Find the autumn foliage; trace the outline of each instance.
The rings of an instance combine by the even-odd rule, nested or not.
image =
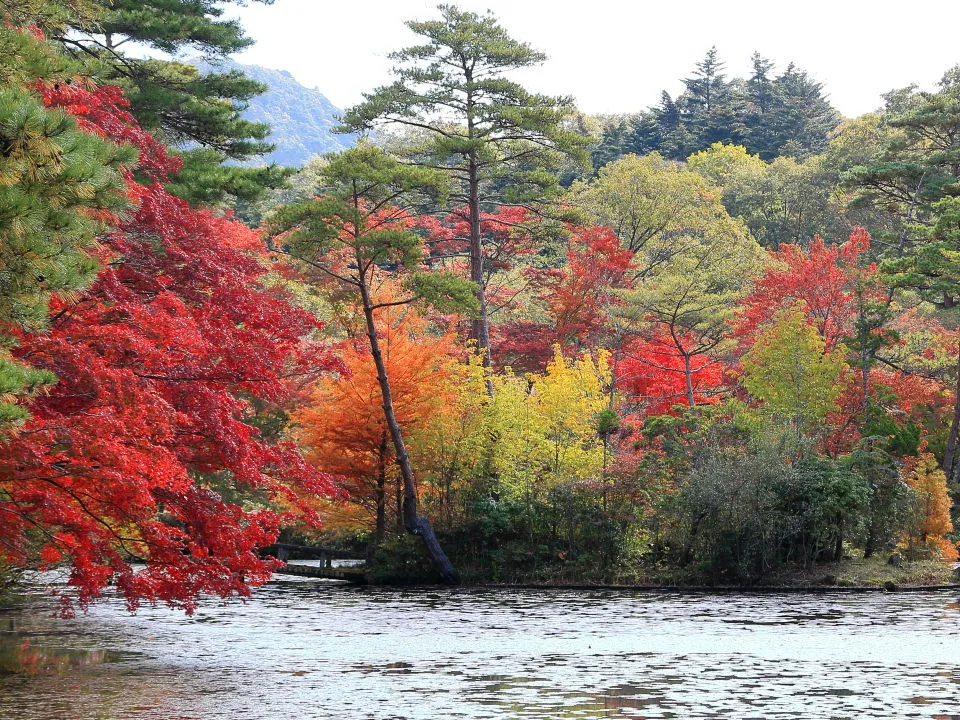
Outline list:
[[[906,465],[904,475],[907,484],[918,493],[920,518],[916,533],[907,539],[909,546],[924,546],[933,550],[948,562],[955,562],[959,557],[957,545],[945,537],[954,530],[950,515],[951,503],[947,488],[946,476],[930,453],[924,453]]]
[[[758,334],[758,328],[780,311],[802,301],[808,317],[823,338],[829,351],[853,330],[852,323],[857,310],[853,287],[860,272],[860,257],[870,248],[870,236],[864,229],[858,228],[843,245],[827,245],[821,237],[815,237],[806,250],[796,245],[783,245],[778,251],[770,252],[770,264],[761,277],[756,280],[752,293],[742,300],[735,335],[746,343]],[[877,268],[869,266],[866,272],[875,273]]]
[[[63,615],[114,589],[133,610],[142,602],[163,602],[191,613],[204,596],[245,596],[281,565],[262,553],[283,532],[358,548],[365,541],[372,574],[400,568],[402,580],[633,581],[761,582],[779,568],[901,551],[953,561],[958,555],[951,515],[960,428],[955,219],[952,198],[933,204],[917,194],[902,217],[885,217],[873,244],[854,204],[814,227],[796,187],[815,162],[781,158],[772,162],[720,143],[680,164],[659,154],[625,155],[591,175],[557,163],[584,140],[560,107],[489,106],[488,134],[461,145],[455,128],[421,123],[421,101],[377,94],[345,118],[356,127],[378,127],[383,114],[437,136],[413,149],[364,141],[314,164],[266,206],[247,206],[256,188],[232,185],[204,195],[199,156],[230,154],[216,144],[175,153],[162,140],[190,135],[145,133],[122,89],[70,73],[38,29],[0,25],[0,74],[0,154],[0,567],[64,572]],[[447,7],[444,15],[482,35],[494,27]],[[439,47],[434,39],[397,56],[418,63]],[[198,208],[174,194],[222,200],[220,209]],[[494,72],[481,94],[513,86]],[[948,180],[944,163],[919,175]],[[542,104],[549,99],[524,92],[513,100]],[[435,69],[403,77],[426,85]],[[459,47],[464,36],[441,34]]]
[[[73,112],[90,131],[137,146],[145,185],[131,178],[127,190],[136,208],[100,241],[102,270],[94,285],[81,295],[54,299],[49,334],[23,336],[15,353],[22,360],[55,373],[59,382],[29,406],[33,417],[0,453],[0,555],[6,563],[28,565],[36,554],[45,565],[69,558],[71,582],[81,606],[114,583],[132,607],[142,600],[161,600],[191,610],[201,594],[249,594],[249,585],[264,582],[275,564],[258,556],[257,549],[273,541],[288,509],[310,514],[313,498],[331,492],[330,477],[306,464],[293,444],[265,439],[256,426],[256,410],[282,404],[288,392],[287,376],[320,373],[338,366],[323,346],[309,342],[317,322],[262,282],[266,271],[257,254],[261,244],[255,234],[232,221],[192,207],[165,192],[162,183],[178,163],[166,156],[163,147],[138,130],[117,88],[45,87],[45,101]],[[242,492],[259,501],[233,501]]]
[[[325,378],[318,382],[294,418],[308,461],[335,476],[337,485],[346,495],[347,503],[335,503],[326,509],[327,529],[348,528],[383,533],[387,505],[396,494],[395,456],[384,417],[376,369],[365,340],[345,342],[340,352],[346,371],[342,376]],[[412,308],[394,308],[380,310],[381,346],[390,381],[397,420],[413,437],[427,425],[438,422],[454,399],[453,383],[457,364],[455,338],[452,334],[431,334],[426,321]]]

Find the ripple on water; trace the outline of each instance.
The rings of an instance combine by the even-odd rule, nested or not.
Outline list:
[[[960,718],[960,620],[956,595],[941,592],[873,595],[734,595],[498,590],[377,590],[298,581],[270,583],[245,603],[206,606],[192,619],[161,608],[147,608],[130,617],[119,602],[107,601],[76,621],[53,620],[49,600],[39,597],[19,611],[0,614],[0,719],[41,720],[112,718],[146,720],[287,720],[294,718],[440,720],[444,718],[764,718]]]

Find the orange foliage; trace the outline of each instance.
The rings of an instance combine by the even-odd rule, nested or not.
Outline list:
[[[908,538],[909,546],[925,545],[938,551],[945,561],[953,562],[958,559],[958,548],[945,537],[954,530],[950,515],[951,502],[947,488],[946,477],[931,454],[925,453],[905,468],[905,482],[921,496],[921,516],[916,536]]]
[[[377,375],[367,342],[365,338],[344,345],[342,356],[349,373],[342,377],[322,379],[314,388],[305,406],[295,416],[299,438],[309,462],[338,477],[339,486],[348,496],[348,504],[332,506],[327,511],[326,524],[328,528],[374,529],[378,502],[383,504],[392,493],[382,486],[392,487],[395,456],[385,421]],[[383,308],[378,311],[381,347],[386,365],[398,421],[406,435],[431,422],[453,398],[452,378],[456,367],[454,353],[456,337],[452,334],[432,335],[426,321],[409,306]]]

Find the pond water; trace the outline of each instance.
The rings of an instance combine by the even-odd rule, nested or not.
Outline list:
[[[190,618],[163,608],[144,608],[132,617],[112,598],[72,622],[51,618],[54,603],[39,593],[18,610],[0,612],[0,719],[5,720],[216,720],[305,720],[322,717],[340,720],[445,720],[449,718],[805,718],[929,718],[960,720],[960,605],[957,593],[732,595],[566,591],[447,589],[397,590],[341,587],[321,580],[272,581],[247,602],[206,606]]]

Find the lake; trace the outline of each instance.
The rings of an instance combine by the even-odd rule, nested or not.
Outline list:
[[[0,716],[4,720],[116,720],[128,718],[167,720],[304,720],[316,717],[343,720],[444,720],[448,718],[805,718],[960,718],[960,607],[956,591],[853,594],[686,594],[651,592],[361,588],[308,579],[278,580],[260,589],[246,603],[208,604],[190,618],[164,608],[144,608],[132,617],[114,597],[72,621],[49,617],[56,603],[38,592],[23,606],[0,614]]]

